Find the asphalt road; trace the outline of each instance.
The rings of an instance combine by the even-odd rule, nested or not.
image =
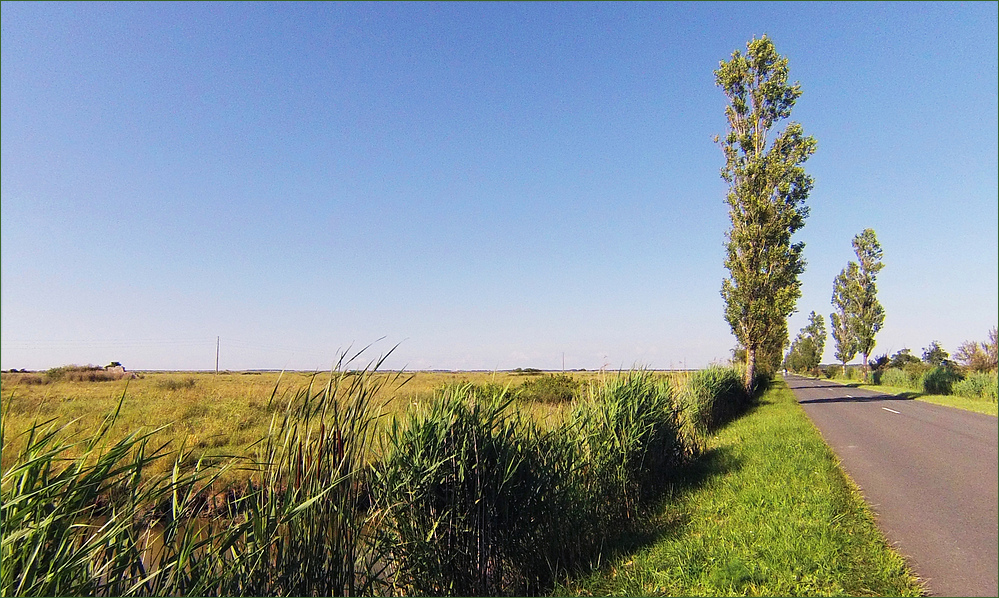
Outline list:
[[[997,444],[999,429],[997,417],[862,390],[830,382],[788,375],[786,381],[805,410],[877,515],[879,526],[896,549],[903,554],[934,596],[997,596],[999,529],[997,485]]]

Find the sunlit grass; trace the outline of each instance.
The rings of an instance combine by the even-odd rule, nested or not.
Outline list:
[[[901,559],[887,544],[858,491],[837,466],[837,461],[783,383],[769,391],[752,412],[721,429],[709,442],[705,456],[689,470],[687,481],[678,485],[675,493],[664,501],[644,548],[621,555],[597,572],[559,588],[558,593],[585,595],[673,596],[770,595],[919,595],[922,590]]]

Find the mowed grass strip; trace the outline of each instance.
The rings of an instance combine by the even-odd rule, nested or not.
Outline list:
[[[622,554],[600,570],[557,588],[557,595],[706,595],[879,595],[918,596],[924,591],[901,557],[886,542],[857,489],[838,466],[835,457],[782,382],[777,382],[749,414],[723,428],[709,442],[708,451],[665,501],[647,531],[650,540],[636,552]]]

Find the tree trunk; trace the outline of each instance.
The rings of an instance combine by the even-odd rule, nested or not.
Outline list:
[[[751,347],[746,347],[746,371],[745,386],[747,393],[752,394],[753,390],[752,386],[755,373],[756,349]]]
[[[864,381],[866,384],[869,380],[868,379],[869,366],[868,365],[868,353],[862,353],[863,371],[864,377]]]

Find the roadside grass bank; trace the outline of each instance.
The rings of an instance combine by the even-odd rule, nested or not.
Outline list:
[[[646,546],[618,556],[597,571],[557,587],[555,595],[699,596],[742,595],[922,595],[923,589],[897,553],[888,546],[859,492],[837,465],[837,461],[783,382],[776,382],[748,414],[718,430],[709,440],[703,457],[686,471],[687,478],[669,492],[649,524]]]
[[[882,384],[865,384],[854,379],[849,379],[835,376],[832,380],[843,385],[882,393],[944,406],[957,408],[999,417],[999,403],[987,397],[970,397],[953,394],[945,395],[918,391],[908,386],[893,386]]]
[[[957,408],[999,417],[999,403],[985,398],[977,398],[954,395],[945,395],[916,392],[903,387],[894,387],[882,385],[858,384],[856,387],[903,397],[939,405]]]
[[[958,367],[951,363],[933,366],[920,362],[914,362],[903,368],[894,367],[873,370],[867,382],[858,367],[850,366],[845,373],[839,368],[826,368],[825,377],[841,384],[972,411],[996,415],[999,397],[999,378],[995,369],[989,372],[973,371]],[[811,372],[813,377],[819,372]]]

